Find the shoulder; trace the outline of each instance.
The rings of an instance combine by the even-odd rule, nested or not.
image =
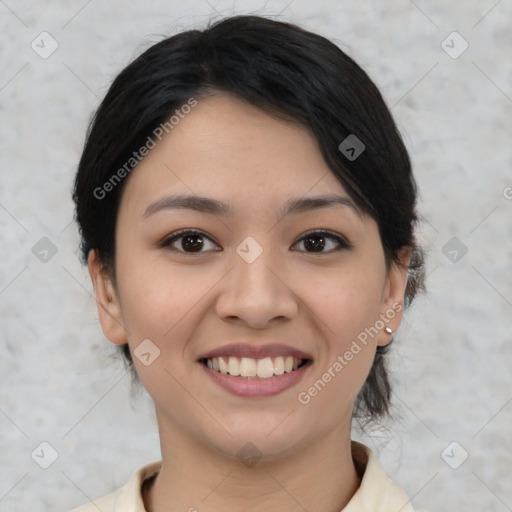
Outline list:
[[[161,466],[161,461],[147,463],[135,470],[126,484],[118,489],[109,494],[74,509],[70,512],[98,512],[99,509],[102,512],[144,512],[143,502],[141,492],[141,487],[144,481],[158,473]]]
[[[409,498],[404,489],[386,475],[377,458],[367,446],[352,440],[352,455],[354,462],[362,477],[360,486],[348,504],[343,510],[343,512],[395,512],[399,510],[402,512],[421,512],[413,509]]]
[[[124,488],[121,488],[109,494],[95,500],[89,503],[73,509],[71,512],[98,512],[99,509],[103,512],[115,512],[115,505],[118,500],[118,498]]]

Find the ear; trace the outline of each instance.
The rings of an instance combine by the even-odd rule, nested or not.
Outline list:
[[[102,267],[95,250],[91,250],[88,257],[88,268],[95,291],[100,323],[104,334],[112,343],[120,345],[127,343],[127,332],[124,326],[121,307],[115,288],[110,277],[107,276]]]
[[[408,268],[412,253],[412,249],[408,247],[404,247],[399,253],[399,258],[400,264],[395,262],[391,262],[383,295],[383,300],[380,318],[384,324],[382,329],[378,336],[377,345],[382,346],[388,345],[392,339],[392,334],[388,334],[385,330],[386,327],[390,327],[394,333],[397,330],[402,320],[404,308],[404,299],[408,276]]]

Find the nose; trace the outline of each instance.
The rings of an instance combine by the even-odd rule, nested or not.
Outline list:
[[[219,317],[228,321],[237,321],[255,329],[267,328],[270,323],[283,322],[291,319],[298,313],[298,299],[292,289],[292,285],[286,275],[284,262],[277,260],[270,250],[264,249],[253,261],[244,258],[243,252],[235,252],[233,259],[233,268],[222,282],[222,287],[216,302],[216,312]]]

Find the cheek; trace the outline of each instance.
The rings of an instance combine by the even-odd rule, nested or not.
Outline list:
[[[130,334],[129,338],[133,343],[137,342],[137,337],[153,337],[159,341],[176,338],[175,333],[179,326],[206,294],[211,287],[211,276],[207,279],[197,268],[191,267],[185,269],[172,265],[167,262],[150,260],[142,254],[126,251],[123,257],[118,258],[118,277],[120,293],[122,297],[123,318]]]
[[[207,296],[216,282],[211,273],[207,276],[192,267],[185,270],[162,262],[149,262],[137,257],[136,252],[118,259],[118,281],[120,294],[122,298],[123,321],[129,334],[128,339],[136,371],[144,387],[157,403],[162,400],[173,410],[185,410],[189,405],[190,398],[182,389],[188,385],[190,361],[183,361],[191,357],[187,352],[189,340],[193,340],[203,313],[202,300],[207,300]],[[137,356],[149,352],[151,357],[147,358]]]
[[[338,277],[331,276],[314,284],[316,292],[310,298],[315,313],[321,321],[317,322],[326,345],[313,375],[303,392],[301,403],[315,401],[317,406],[323,405],[342,414],[354,399],[367,377],[373,362],[377,340],[377,331],[374,327],[380,316],[384,266],[381,273],[374,268],[380,268],[375,264],[371,272],[363,261],[361,266],[353,267],[350,272],[340,272]]]
[[[197,268],[181,269],[164,262],[149,261],[135,251],[124,251],[118,261],[118,282],[122,305],[123,322],[128,332],[128,340],[137,372],[141,381],[150,394],[163,386],[168,389],[172,389],[179,385],[169,375],[175,376],[180,383],[187,378],[187,371],[183,364],[189,340],[193,339],[197,326],[200,322],[201,300],[206,298],[213,285],[211,275],[207,280]],[[148,352],[144,347],[149,347],[149,352],[153,352],[159,356],[149,365],[145,364],[144,358],[139,359],[138,354]]]
[[[313,297],[312,304],[318,304],[318,309],[327,326],[331,343],[338,345],[342,348],[350,340],[356,337],[366,329],[374,325],[379,318],[382,302],[384,266],[381,273],[378,264],[366,265],[363,260],[360,265],[355,265],[347,270],[341,270],[333,275],[326,276],[323,280],[315,284],[316,293]]]

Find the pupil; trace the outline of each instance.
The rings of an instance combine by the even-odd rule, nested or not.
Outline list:
[[[325,245],[324,238],[325,237],[321,236],[316,235],[318,236],[311,236],[306,239],[305,240],[305,245],[307,249],[308,247],[308,242],[315,241],[316,239],[316,242],[314,242],[309,246],[313,247],[313,252],[320,252],[323,248]],[[319,247],[320,251],[316,251]]]
[[[203,243],[201,239],[201,235],[198,235],[194,234],[192,235],[188,235],[184,237],[182,243],[182,247],[183,249],[187,249],[187,244],[190,244],[189,248],[192,248],[192,252],[196,252],[202,248]],[[199,240],[199,242],[196,241]],[[193,241],[195,240],[196,242]]]

